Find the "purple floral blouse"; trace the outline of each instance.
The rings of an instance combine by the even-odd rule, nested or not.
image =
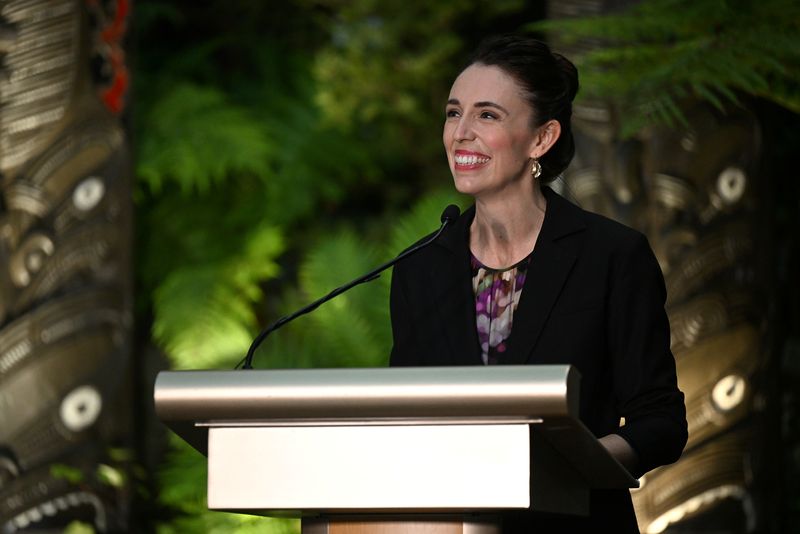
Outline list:
[[[472,280],[475,297],[477,330],[484,364],[490,365],[498,363],[506,349],[506,341],[510,337],[514,311],[518,304],[525,281],[530,255],[511,267],[503,269],[493,269],[485,266],[471,254]]]

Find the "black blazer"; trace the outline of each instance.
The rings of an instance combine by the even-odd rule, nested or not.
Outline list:
[[[614,432],[625,438],[639,455],[639,474],[677,460],[686,442],[687,432],[683,394],[678,390],[667,316],[664,309],[666,294],[663,276],[645,235],[604,217],[584,211],[545,187],[547,207],[543,224],[533,252],[507,346],[499,364],[573,364],[581,373],[580,418],[598,438]],[[474,216],[474,207],[466,211],[435,243],[394,267],[390,305],[394,340],[390,366],[419,366],[482,365],[477,334],[469,255],[469,228]],[[631,526],[633,512],[628,491],[594,492],[591,527],[598,528],[597,513]]]

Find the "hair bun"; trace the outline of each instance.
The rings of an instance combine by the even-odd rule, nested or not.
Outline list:
[[[553,146],[538,159],[543,169],[538,181],[545,183],[554,179],[564,171],[569,164],[575,152],[574,140],[571,128],[572,102],[578,91],[578,73],[576,67],[566,58],[560,54],[553,53],[545,43],[527,36],[513,35],[501,35],[488,38],[481,43],[469,63],[496,66],[514,78],[520,87],[532,111],[532,128],[538,127],[550,120],[557,120],[561,126],[561,134]]]
[[[573,101],[579,89],[579,81],[577,68],[575,66],[572,62],[562,55],[554,52],[553,55],[555,59],[562,77],[566,86],[566,93],[570,102]]]

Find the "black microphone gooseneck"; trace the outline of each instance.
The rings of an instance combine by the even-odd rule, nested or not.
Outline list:
[[[393,259],[362,276],[346,284],[335,289],[323,297],[311,303],[289,315],[280,318],[265,329],[255,338],[250,347],[245,358],[236,365],[237,369],[243,364],[243,369],[252,369],[252,362],[255,351],[258,347],[269,334],[296,318],[312,311],[322,304],[357,285],[374,280],[379,277],[379,273],[434,242],[442,233],[448,225],[458,218],[460,211],[456,205],[447,205],[441,216],[441,225],[439,229],[432,237],[405,251]]]

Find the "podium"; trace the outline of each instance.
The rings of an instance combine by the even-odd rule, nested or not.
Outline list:
[[[156,378],[154,395],[157,415],[170,428],[208,458],[208,508],[215,510],[262,515],[302,517],[302,534],[498,534],[500,511],[525,509],[572,514],[588,514],[590,488],[635,488],[639,484],[602,446],[578,418],[579,373],[569,365],[499,366],[220,371],[163,371]]]

